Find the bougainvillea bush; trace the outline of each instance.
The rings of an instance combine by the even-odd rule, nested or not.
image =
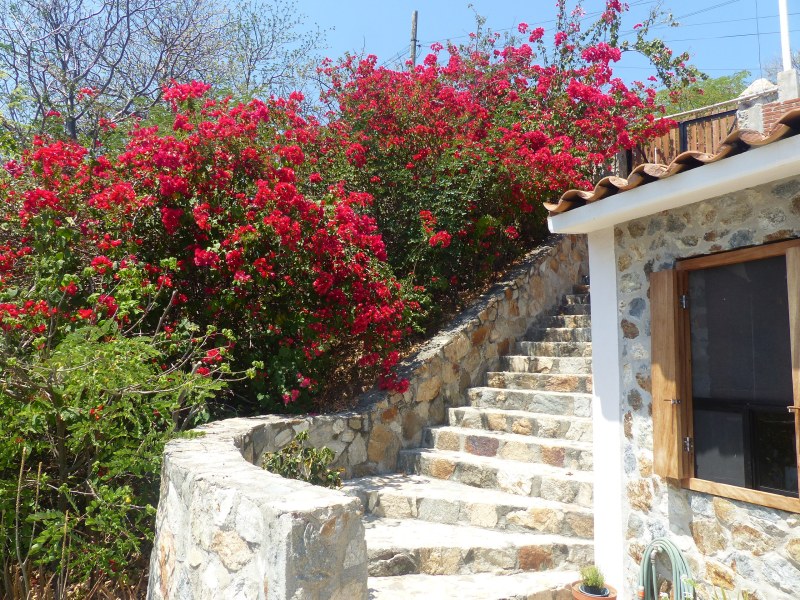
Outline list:
[[[327,181],[345,180],[349,188],[368,192],[375,199],[365,210],[374,218],[387,246],[388,259],[397,275],[425,287],[437,304],[481,283],[498,268],[528,248],[547,231],[542,204],[574,186],[587,187],[610,167],[618,153],[665,132],[675,124],[658,118],[653,89],[641,83],[628,85],[612,72],[624,49],[647,53],[665,77],[691,79],[694,72],[659,43],[645,43],[645,23],[636,28],[635,42],[619,43],[618,33],[625,6],[612,0],[596,22],[586,27],[580,7],[571,11],[560,1],[558,27],[552,39],[541,28],[520,24],[518,40],[503,44],[496,34],[477,35],[465,46],[435,44],[421,65],[401,71],[379,65],[376,56],[330,61],[320,69],[330,82],[323,98],[328,105],[330,123],[324,133],[328,146],[319,161]]]
[[[146,559],[162,448],[167,438],[208,418],[231,413],[325,410],[356,381],[402,392],[409,385],[393,373],[410,331],[434,325],[442,310],[486,283],[493,272],[524,252],[545,230],[542,203],[572,186],[585,186],[609,167],[616,153],[662,133],[672,124],[655,118],[654,90],[643,84],[625,85],[611,70],[626,48],[648,53],[663,78],[691,77],[691,70],[659,43],[644,40],[648,22],[635,29],[635,43],[620,42],[621,3],[611,0],[597,22],[584,29],[580,11],[568,12],[563,1],[553,42],[545,45],[543,29],[519,25],[520,40],[502,44],[496,35],[478,35],[467,46],[435,46],[419,67],[403,70],[383,68],[374,57],[328,62],[320,67],[329,85],[322,99],[331,110],[321,122],[303,112],[301,95],[239,103],[217,97],[203,82],[171,83],[162,93],[166,108],[126,127],[97,118],[104,133],[88,148],[59,138],[59,114],[47,115],[49,134],[6,165],[0,180],[0,415],[0,593],[25,597],[38,584],[63,597],[70,573],[90,587],[111,579],[117,587],[130,583],[132,568]]]
[[[298,173],[311,170],[298,143],[311,141],[318,127],[296,115],[297,98],[240,104],[205,98],[208,86],[194,82],[168,88],[163,95],[172,108],[170,128],[134,126],[121,153],[84,148],[74,142],[38,139],[33,148],[5,165],[0,213],[0,410],[0,542],[7,587],[30,580],[33,567],[47,565],[49,573],[71,571],[83,581],[98,570],[106,576],[146,556],[162,447],[169,435],[200,422],[222,401],[239,407],[288,410],[312,406],[309,400],[344,368],[373,371],[387,388],[403,389],[391,371],[412,305],[386,265],[384,245],[371,218],[360,210],[369,197],[337,186],[319,189],[313,197],[300,194],[295,184]]]

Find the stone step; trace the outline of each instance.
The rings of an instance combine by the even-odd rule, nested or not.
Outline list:
[[[526,411],[468,407],[449,408],[449,423],[454,426],[479,430],[495,431],[535,436],[542,438],[557,438],[590,443],[592,439],[592,423],[590,419],[583,417],[573,417],[533,413]]]
[[[584,374],[567,374],[508,372],[488,372],[486,376],[487,386],[495,388],[560,392],[573,393],[592,393],[592,375]]]
[[[590,293],[580,293],[574,294],[564,294],[563,304],[567,305],[578,304],[590,304]]]
[[[590,357],[562,357],[540,356],[508,355],[501,357],[501,370],[514,372],[565,374],[592,374]]]
[[[525,496],[533,496],[564,503],[573,503],[585,507],[592,507],[593,477],[591,472],[567,469],[539,463],[524,463],[496,458],[491,458],[464,453],[419,448],[400,451],[398,458],[398,467],[406,472],[460,483],[480,488],[494,489]]]
[[[481,489],[458,483],[413,475],[394,474],[368,477],[346,481],[342,489],[345,493],[359,497],[366,513],[379,517],[398,519],[412,519],[449,524],[460,524],[506,531],[533,532],[563,535],[584,539],[593,539],[594,516],[590,509],[574,505],[521,496],[495,490]]]
[[[591,342],[591,327],[573,328],[565,328],[551,327],[543,328],[537,327],[530,330],[526,336],[529,341],[560,342]]]
[[[567,416],[590,417],[591,413],[592,398],[591,394],[574,393],[547,392],[531,390],[506,389],[487,387],[475,387],[467,390],[468,405],[477,408],[491,408],[507,410],[514,410],[545,414]]]
[[[591,317],[585,314],[575,315],[565,315],[552,315],[542,318],[539,322],[539,326],[543,328],[555,327],[558,328],[583,328],[591,326]]]
[[[461,452],[478,456],[493,457],[526,463],[541,463],[553,466],[586,471],[592,470],[592,445],[588,443],[552,438],[539,438],[533,436],[499,432],[480,431],[472,429],[449,426],[442,426],[425,429],[425,440],[427,445],[438,450]]]
[[[391,519],[366,517],[364,521],[369,575],[375,577],[399,576],[411,574],[444,575],[532,571],[543,571],[563,567],[572,569],[593,562],[593,541],[548,534],[524,533],[495,531],[468,526],[426,522],[412,519]]]
[[[368,581],[370,600],[408,600],[413,598],[436,600],[570,600],[572,596],[569,590],[572,583],[580,579],[579,572],[560,570],[559,571],[525,572],[504,575],[482,574],[449,576],[409,575],[398,577],[370,577]]]
[[[588,294],[590,291],[590,286],[587,282],[583,284],[577,284],[573,285],[573,294]]]
[[[591,315],[591,304],[571,304],[569,305],[562,305],[559,310],[560,314],[573,315]]]
[[[553,342],[531,341],[521,341],[516,344],[516,353],[529,356],[558,357],[592,357],[591,342]]]

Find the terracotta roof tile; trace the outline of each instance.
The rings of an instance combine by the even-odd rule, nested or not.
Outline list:
[[[710,154],[694,151],[683,152],[668,165],[649,163],[636,166],[627,179],[610,175],[598,181],[593,190],[570,190],[564,193],[557,203],[542,203],[551,214],[559,214],[611,196],[703,166],[795,135],[800,134],[800,107],[787,112],[779,119],[768,136],[756,131],[744,129],[736,130],[727,136],[716,153]]]

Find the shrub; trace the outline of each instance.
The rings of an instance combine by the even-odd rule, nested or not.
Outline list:
[[[129,576],[128,566],[143,562],[149,554],[163,445],[178,426],[172,416],[187,408],[200,409],[203,401],[222,386],[217,380],[177,370],[161,370],[167,354],[153,338],[120,336],[111,323],[106,322],[78,329],[53,346],[51,352],[38,354],[29,363],[11,361],[3,378],[5,388],[0,395],[0,491],[0,550],[6,582],[16,578],[23,591],[34,569],[44,567],[47,572],[81,581],[98,576],[125,583]]]
[[[234,340],[227,332],[204,329],[177,315],[164,299],[164,288],[149,279],[144,263],[131,253],[115,255],[118,237],[112,210],[103,212],[84,200],[96,181],[86,150],[71,144],[41,142],[18,162],[6,165],[12,176],[2,181],[0,264],[0,447],[0,589],[4,595],[29,597],[33,583],[51,589],[38,595],[64,597],[71,580],[106,579],[119,586],[128,584],[128,565],[139,565],[148,557],[162,448],[167,439],[178,429],[192,426],[205,417],[205,401],[222,388],[230,374],[223,356],[208,368],[203,367],[213,344]]]
[[[511,39],[503,47],[497,34],[476,35],[466,46],[433,44],[431,53],[414,69],[398,70],[380,66],[375,55],[360,59],[350,56],[337,63],[329,62],[320,69],[331,83],[323,97],[330,109],[330,123],[319,139],[320,169],[327,183],[344,180],[347,188],[368,192],[375,199],[361,209],[373,217],[386,244],[388,259],[396,275],[426,288],[436,304],[484,282],[494,271],[525,251],[546,232],[544,201],[552,200],[572,186],[588,187],[614,160],[617,153],[663,133],[675,124],[653,117],[660,110],[654,101],[655,91],[641,83],[629,86],[613,74],[613,65],[625,50],[636,49],[650,56],[666,77],[692,77],[684,56],[674,57],[658,40],[645,43],[647,24],[637,30],[634,43],[619,42],[618,33],[624,7],[611,1],[596,23],[585,26],[578,5],[572,13],[562,0],[552,47],[545,43],[543,29],[519,25],[522,41]]]
[[[294,100],[237,104],[200,99],[207,86],[192,84],[168,89],[164,95],[172,104],[172,131],[163,134],[155,127],[135,127],[120,154],[99,154],[75,143],[41,138],[17,160],[7,162],[0,189],[0,411],[6,416],[0,425],[0,543],[4,593],[27,593],[32,581],[47,579],[55,596],[63,596],[71,576],[77,582],[106,579],[121,587],[148,555],[162,449],[168,437],[208,418],[210,402],[225,387],[253,380],[263,406],[301,405],[340,362],[382,372],[385,385],[402,385],[390,375],[408,308],[384,261],[384,248],[370,218],[354,210],[364,197],[335,187],[310,200],[296,191],[293,168],[305,161],[292,138],[315,133],[313,127],[294,115]]]
[[[209,86],[195,83],[172,87],[163,94],[172,107],[170,132],[156,126],[134,128],[122,154],[94,156],[77,144],[40,142],[21,162],[7,165],[15,176],[6,188],[8,197],[20,210],[20,228],[41,227],[42,236],[56,219],[69,219],[73,225],[59,228],[65,243],[76,243],[86,254],[98,287],[78,291],[89,295],[92,306],[84,309],[87,320],[111,313],[132,319],[139,297],[124,297],[115,282],[119,277],[138,278],[152,308],[148,325],[172,334],[183,318],[200,326],[237,332],[235,341],[216,336],[209,357],[197,372],[205,373],[218,357],[228,359],[235,371],[249,369],[254,361],[261,364],[247,387],[233,385],[238,408],[307,411],[315,395],[357,369],[379,372],[385,386],[400,390],[402,385],[391,373],[411,309],[385,261],[386,251],[372,219],[359,211],[370,197],[335,186],[315,188],[312,196],[300,194],[295,181],[314,158],[307,158],[297,143],[316,137],[318,125],[297,115],[299,97],[243,104],[204,98]],[[51,283],[54,289],[75,289],[67,264]],[[26,260],[37,261],[26,250]]]
[[[308,438],[308,431],[303,431],[296,434],[290,443],[274,453],[269,453],[264,456],[262,463],[264,469],[287,478],[295,479],[330,488],[337,488],[342,486],[341,476],[342,469],[330,469],[328,465],[335,459],[334,451],[326,447],[319,449],[307,446]]]

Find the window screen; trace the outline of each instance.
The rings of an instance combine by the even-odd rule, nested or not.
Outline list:
[[[722,483],[797,495],[797,483],[793,417],[786,413],[786,406],[793,404],[786,265],[785,256],[694,271],[689,274],[689,296],[696,477]]]

